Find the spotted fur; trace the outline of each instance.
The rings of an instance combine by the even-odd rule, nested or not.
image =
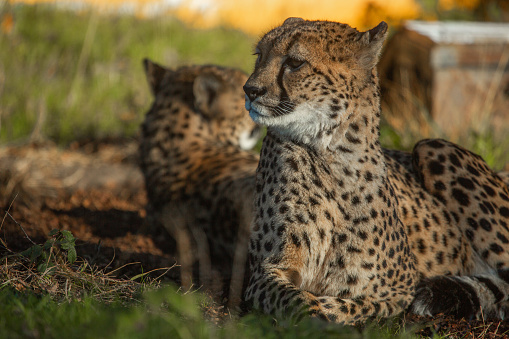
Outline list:
[[[242,86],[248,76],[238,70],[210,65],[184,67],[174,70],[164,68],[146,59],[144,63],[149,84],[154,95],[154,101],[143,122],[141,132],[140,161],[145,180],[148,197],[147,216],[154,223],[162,223],[176,240],[179,248],[179,260],[182,267],[182,284],[188,288],[191,284],[191,264],[198,256],[202,273],[200,278],[202,283],[207,279],[203,276],[210,272],[209,254],[223,273],[231,270],[238,234],[245,238],[252,220],[252,206],[255,171],[259,157],[242,149],[253,147],[259,137],[259,128],[245,114]]]
[[[298,319],[306,314],[346,324],[397,314],[412,304],[413,310],[423,315],[445,311],[461,316],[479,316],[481,307],[488,314],[502,315],[509,291],[503,277],[509,258],[503,244],[509,239],[508,188],[478,156],[444,140],[425,140],[417,144],[412,153],[384,150],[379,144],[380,94],[376,66],[387,28],[384,22],[364,33],[340,23],[290,18],[262,38],[256,48],[258,59],[253,73],[245,84],[246,108],[254,121],[267,127],[256,178],[255,215],[249,246],[251,277],[246,294],[248,302],[267,313]],[[443,295],[448,290],[458,291],[455,298],[445,301]]]

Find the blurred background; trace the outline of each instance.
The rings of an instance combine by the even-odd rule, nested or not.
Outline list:
[[[442,137],[451,139],[481,154],[490,165],[500,170],[509,160],[508,108],[509,86],[507,81],[509,52],[508,41],[503,35],[495,43],[498,47],[489,50],[490,60],[478,55],[479,50],[450,50],[451,42],[437,40],[421,32],[417,39],[405,21],[416,20],[438,23],[455,21],[499,23],[491,30],[509,34],[509,27],[502,24],[509,21],[509,0],[291,0],[194,0],[90,0],[72,1],[4,0],[0,5],[0,143],[6,145],[35,141],[50,141],[65,147],[76,140],[110,138],[136,138],[139,125],[152,100],[140,62],[146,57],[165,66],[175,67],[186,64],[211,63],[241,68],[249,74],[254,62],[253,47],[258,38],[290,16],[345,22],[361,30],[369,29],[383,20],[389,23],[393,39],[387,43],[380,67],[384,94],[382,140],[383,146],[410,150],[416,140],[426,137]],[[453,107],[439,113],[434,107],[437,95],[457,86],[458,82],[475,84],[465,90],[473,96],[481,87],[487,90],[479,107],[463,116],[464,107]],[[446,63],[448,67],[469,70],[467,81],[462,70],[453,78],[445,78],[438,68],[433,52],[444,55],[443,45],[447,46],[445,61],[452,52],[455,64]],[[476,58],[465,63],[463,57],[476,54]],[[481,73],[488,80],[475,85]],[[455,120],[443,119],[454,110]],[[479,49],[485,51],[486,47],[481,36]],[[484,72],[471,72],[474,67]]]

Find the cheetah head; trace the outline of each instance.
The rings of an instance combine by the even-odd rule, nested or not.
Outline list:
[[[241,71],[236,69],[211,65],[182,67],[176,70],[167,69],[145,58],[144,65],[146,74],[150,87],[155,98],[155,104],[160,110],[164,110],[172,101],[179,98],[189,107],[189,111],[200,116],[209,127],[208,129],[214,139],[224,143],[230,143],[246,150],[253,148],[260,137],[260,128],[250,119],[245,116],[244,103],[244,94],[241,87],[248,77]]]
[[[370,31],[360,32],[346,24],[324,21],[308,21],[298,18],[289,18],[280,26],[267,33],[257,44],[255,53],[258,57],[252,74],[244,86],[245,95],[245,106],[250,116],[256,123],[267,126],[268,130],[287,137],[297,142],[309,143],[324,142],[353,116],[361,102],[357,103],[360,92],[372,86],[374,106],[378,104],[378,86],[375,69],[387,30],[387,25],[384,21]]]

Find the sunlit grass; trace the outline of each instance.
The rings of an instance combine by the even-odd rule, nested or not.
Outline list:
[[[240,68],[249,73],[252,69],[254,58],[251,54],[257,37],[232,29],[218,28],[207,30],[191,28],[171,17],[156,17],[149,19],[140,19],[132,16],[104,15],[93,12],[74,12],[58,10],[46,5],[28,6],[3,4],[0,8],[0,16],[8,19],[3,27],[9,28],[0,34],[0,142],[4,143],[27,139],[47,138],[62,144],[85,137],[122,136],[135,136],[151,100],[141,63],[142,58],[148,57],[159,63],[172,67],[184,64],[213,63]],[[489,128],[481,132],[466,132],[463,138],[455,141],[481,154],[492,167],[502,168],[509,160],[506,150],[509,142],[499,135],[495,136]],[[387,124],[382,125],[382,144],[392,148],[411,149],[416,141],[425,137],[449,137],[438,133],[423,133],[424,129],[433,131],[433,126],[417,131],[411,131],[404,127],[416,125],[407,121],[399,125]]]
[[[143,58],[148,57],[159,63],[172,67],[187,64],[215,63],[250,70],[253,62],[251,54],[253,39],[241,32],[222,28],[203,30],[189,28],[173,18],[158,18],[144,20],[129,16],[100,15],[95,12],[79,13],[55,10],[46,6],[11,6],[9,10],[15,20],[9,34],[0,34],[0,85],[5,78],[5,85],[0,87],[0,143],[41,136],[63,143],[78,138],[123,135],[134,135],[151,100],[141,62]]]
[[[195,290],[185,292],[170,284],[164,284],[143,274],[132,278],[115,278],[114,271],[93,267],[83,258],[68,255],[75,250],[73,235],[68,231],[53,230],[44,244],[35,244],[23,252],[15,253],[8,250],[9,254],[1,258],[0,273],[0,332],[3,338],[33,337],[52,338],[275,338],[310,338],[318,333],[325,338],[410,338],[412,331],[406,328],[404,317],[385,322],[368,325],[361,329],[326,323],[317,319],[306,319],[297,325],[284,321],[277,321],[267,315],[252,313],[240,318],[235,312],[219,307],[210,297]]]

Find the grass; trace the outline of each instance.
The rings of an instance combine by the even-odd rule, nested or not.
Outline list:
[[[95,12],[72,12],[57,10],[46,5],[10,5],[5,2],[0,5],[0,18],[13,17],[13,26],[0,32],[0,143],[9,143],[29,140],[48,139],[64,145],[78,139],[111,136],[131,137],[135,135],[151,100],[141,63],[142,58],[148,57],[164,65],[175,66],[186,64],[212,63],[236,67],[249,73],[255,60],[251,55],[256,38],[232,29],[217,28],[209,30],[191,29],[172,17],[160,17],[144,20],[129,16],[101,15]],[[494,135],[489,128],[481,131],[467,131],[461,139],[455,141],[479,154],[495,169],[501,169],[509,160],[509,153],[505,152],[509,143],[509,136]],[[424,137],[448,137],[439,133],[419,133],[434,129],[428,126],[417,131],[409,131],[408,127],[416,124],[408,121],[396,124],[382,123],[381,141],[385,147],[410,150],[415,142]]]
[[[56,10],[44,5],[27,6],[2,3],[0,7],[0,16],[13,16],[13,25],[10,30],[0,32],[0,85],[5,78],[5,86],[0,86],[0,142],[4,143],[30,138],[47,138],[63,144],[82,137],[130,136],[135,134],[151,100],[141,62],[146,57],[168,66],[199,63],[212,63],[232,66],[248,71],[252,65],[251,49],[254,40],[242,32],[220,28],[205,31],[188,28],[175,19],[165,17],[143,20],[128,16],[107,16],[92,12],[76,13]]]
[[[234,314],[216,315],[219,309],[210,297],[195,291],[184,293],[172,285],[161,286],[157,279],[115,279],[110,273],[91,267],[86,260],[75,258],[74,238],[70,232],[53,230],[44,244],[35,244],[21,253],[11,253],[1,259],[0,272],[0,331],[3,338],[153,338],[157,337],[188,338],[308,338],[319,333],[325,338],[411,338],[411,331],[404,328],[404,320],[400,319],[386,323],[369,325],[362,329],[326,323],[317,319],[307,319],[296,325],[277,321],[266,315],[253,313],[241,318]]]
[[[31,140],[48,139],[64,145],[78,139],[112,136],[130,137],[135,135],[151,100],[141,63],[142,58],[148,57],[164,65],[173,66],[198,63],[212,63],[236,67],[250,73],[255,58],[250,55],[256,38],[235,30],[220,28],[208,30],[191,29],[172,17],[160,17],[144,20],[129,16],[100,15],[94,12],[83,12],[77,13],[59,10],[43,5],[29,6],[4,3],[0,6],[0,18],[13,17],[13,26],[0,32],[0,144]],[[509,160],[509,153],[505,152],[509,143],[509,136],[496,136],[487,128],[482,132],[466,132],[463,138],[455,141],[483,156],[490,166],[500,170]],[[410,150],[415,142],[423,137],[436,136],[447,137],[439,133],[429,134],[411,132],[405,127],[416,125],[410,121],[397,124],[382,123],[381,141],[385,147]]]
[[[463,132],[463,134],[455,138],[451,138],[438,128],[425,113],[423,119],[417,123],[414,117],[405,116],[395,117],[390,117],[390,119],[382,119],[380,127],[380,140],[382,145],[387,148],[411,151],[416,143],[420,140],[427,138],[440,138],[449,140],[483,157],[487,164],[496,171],[505,170],[509,170],[509,135],[502,130],[497,131],[487,122],[479,126],[471,126]]]
[[[176,338],[279,338],[313,338],[318,332],[322,338],[411,338],[406,332],[397,333],[386,331],[375,331],[371,328],[363,330],[330,324],[311,319],[300,323],[296,326],[282,325],[276,326],[271,318],[261,315],[250,315],[238,321],[228,321],[219,327],[205,319],[200,308],[200,295],[196,293],[183,295],[170,286],[145,293],[139,304],[126,306],[118,301],[107,305],[92,298],[86,298],[82,300],[58,303],[47,296],[41,296],[31,293],[19,293],[11,289],[0,290],[0,301],[2,305],[0,312],[0,327],[5,338],[29,338],[33,337],[52,338],[157,338],[161,337]],[[9,316],[13,314],[17,317]]]

